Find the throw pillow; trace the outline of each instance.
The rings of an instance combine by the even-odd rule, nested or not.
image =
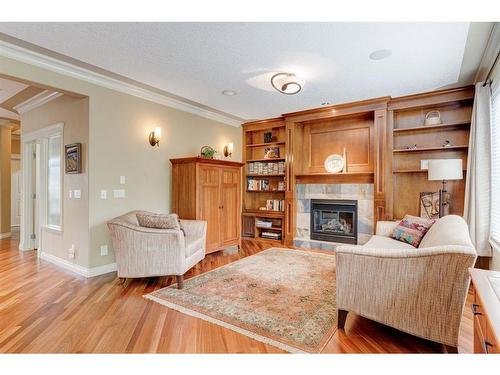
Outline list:
[[[160,229],[167,229],[180,230],[184,232],[180,225],[180,221],[177,214],[137,214],[136,216],[140,226],[144,227]]]
[[[405,216],[393,231],[392,238],[404,242],[408,243],[415,247],[418,247],[422,239],[429,229],[434,224],[435,220],[418,217],[409,215],[405,215]]]

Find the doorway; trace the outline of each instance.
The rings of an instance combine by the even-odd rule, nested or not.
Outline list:
[[[19,154],[12,154],[11,157],[11,235],[13,239],[18,239],[19,233],[20,224],[21,216],[22,179],[21,166],[21,158]]]
[[[24,183],[21,189],[21,201],[22,205],[21,218],[20,250],[38,250],[39,258],[42,251],[42,229],[61,232],[62,210],[61,188],[62,184],[62,170],[61,165],[62,149],[63,123],[58,123],[45,128],[23,135],[22,179]]]

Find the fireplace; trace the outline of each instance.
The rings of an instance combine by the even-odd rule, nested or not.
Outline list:
[[[311,199],[310,224],[310,238],[317,240],[353,244],[357,244],[358,231],[357,230],[357,200],[337,200]]]

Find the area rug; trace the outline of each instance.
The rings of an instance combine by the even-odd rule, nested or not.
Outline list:
[[[144,297],[181,312],[214,323],[289,352],[300,353],[319,353],[335,332],[337,319],[336,305],[335,260],[333,255],[309,251],[272,248],[192,278],[185,281],[183,290],[176,289],[176,284],[156,291]]]

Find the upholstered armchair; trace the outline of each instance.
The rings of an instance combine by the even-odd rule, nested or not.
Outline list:
[[[343,330],[348,311],[370,319],[422,338],[444,344],[447,352],[457,352],[459,328],[470,280],[467,269],[475,264],[476,254],[468,233],[468,226],[460,216],[450,215],[438,220],[429,230],[417,248],[393,239],[390,236],[398,222],[378,222],[376,234],[363,246],[339,246],[336,252],[338,326]]]
[[[163,229],[156,229],[139,226],[136,214],[149,214],[144,211],[133,211],[107,222],[111,236],[117,264],[118,278],[134,278],[173,275],[177,277],[177,288],[183,288],[183,275],[205,257],[206,230],[207,226],[206,221],[181,220],[181,225],[186,235],[181,230]]]

